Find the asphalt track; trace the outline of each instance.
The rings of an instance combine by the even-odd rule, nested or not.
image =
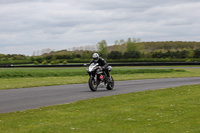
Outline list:
[[[87,99],[105,96],[128,93],[133,92],[150,90],[174,87],[185,85],[200,84],[200,77],[193,77],[191,78],[177,78],[155,79],[135,80],[123,81],[119,81],[115,82],[115,86],[114,90],[110,91],[106,90],[106,88],[100,88],[95,92],[91,92],[88,87],[88,84],[78,84],[70,85],[50,86],[42,87],[28,88],[16,89],[4,90],[0,90],[0,113],[4,113],[16,111],[22,111],[24,110],[37,108],[39,107],[52,105],[63,104],[69,103],[85,99]]]

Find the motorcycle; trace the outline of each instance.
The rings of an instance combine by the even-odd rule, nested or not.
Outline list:
[[[98,86],[101,84],[104,84],[102,85],[106,86],[107,90],[113,90],[114,86],[114,80],[112,76],[111,75],[109,79],[107,75],[105,72],[102,68],[98,63],[92,63],[86,70],[88,73],[90,77],[88,81],[89,86],[92,92],[93,91],[97,91]],[[107,68],[109,72],[113,69],[112,68],[111,66],[107,66],[109,67]]]

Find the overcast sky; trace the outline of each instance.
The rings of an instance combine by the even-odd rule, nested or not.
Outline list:
[[[97,44],[101,40],[105,39],[109,45],[114,44],[114,41],[122,39],[126,40],[130,37],[140,38],[143,41],[200,41],[200,0],[123,0],[0,0],[0,53],[7,54],[19,54],[32,55],[33,51],[40,50],[48,48],[56,50],[67,49],[74,47]]]

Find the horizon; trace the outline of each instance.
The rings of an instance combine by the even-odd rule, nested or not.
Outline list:
[[[58,50],[47,48],[33,51],[31,55],[19,54],[14,54],[10,53],[6,54],[0,53],[0,54],[7,55],[17,55],[32,56],[40,56],[44,54],[47,54],[53,52],[68,51],[72,52],[77,51],[98,51],[97,48],[97,44],[93,45],[89,45],[77,47],[75,47],[67,49],[62,49]],[[141,41],[136,43],[157,43],[162,42],[160,43],[165,42],[187,42],[185,43],[189,42],[189,43],[191,42],[200,43],[200,42],[196,41],[153,41],[149,42],[147,41],[143,42],[145,41]],[[126,42],[125,42],[121,44],[117,44],[107,45],[107,47],[111,47],[115,45],[122,45],[128,43]],[[119,41],[118,41],[119,43],[121,42]]]

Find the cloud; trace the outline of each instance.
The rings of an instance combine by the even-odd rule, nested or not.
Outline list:
[[[200,2],[197,0],[170,0],[166,1],[162,0],[143,1],[135,0],[128,0],[124,1],[118,0],[93,0],[95,1],[87,0],[28,0],[0,0],[0,53],[5,53],[9,54],[16,53],[27,54],[32,55],[31,51],[38,50],[39,46],[42,48],[63,49],[71,48],[75,46],[89,45],[96,44],[103,39],[107,40],[108,44],[113,44],[115,40],[125,39],[132,37],[140,38],[144,41],[174,41],[178,40],[183,41],[200,41],[199,37],[200,31],[197,30],[200,23]],[[22,47],[31,48],[29,52]],[[13,50],[18,47],[21,50]]]

